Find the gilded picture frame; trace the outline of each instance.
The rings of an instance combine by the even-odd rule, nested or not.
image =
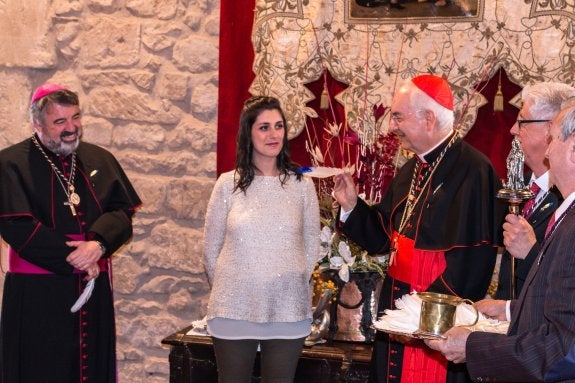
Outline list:
[[[410,24],[437,23],[478,22],[483,20],[484,10],[484,0],[344,0],[346,23],[355,24],[375,23],[378,24]]]

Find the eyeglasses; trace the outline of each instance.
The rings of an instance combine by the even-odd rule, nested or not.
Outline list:
[[[548,119],[542,120],[519,120],[519,119],[515,122],[517,122],[518,126],[520,129],[524,127],[522,126],[528,124],[533,123],[547,122],[552,121]]]

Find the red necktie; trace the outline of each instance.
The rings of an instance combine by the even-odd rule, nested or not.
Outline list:
[[[527,219],[530,217],[533,212],[535,206],[536,198],[540,190],[541,190],[539,186],[534,182],[530,185],[530,190],[534,193],[534,197],[528,200],[525,204],[523,210],[523,216]]]
[[[556,220],[555,218],[555,214],[554,213],[551,217],[551,218],[548,223],[545,234],[545,238],[547,237],[554,225]]]

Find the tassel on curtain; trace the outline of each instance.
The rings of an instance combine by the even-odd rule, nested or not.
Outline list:
[[[498,88],[494,98],[494,103],[493,108],[494,112],[504,111],[504,97],[501,88],[501,73],[502,69],[500,67],[499,71],[499,75]]]
[[[327,90],[327,85],[324,79],[324,84],[322,93],[321,94],[320,105],[320,109],[326,110],[329,109],[329,96]]]

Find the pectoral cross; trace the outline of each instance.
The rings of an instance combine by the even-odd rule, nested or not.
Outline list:
[[[75,204],[70,201],[66,202],[64,202],[64,205],[68,205],[70,208],[72,215],[75,216],[77,215],[76,210],[74,205]]]
[[[68,194],[67,192],[68,197],[68,201],[63,204],[70,206],[71,212],[73,216],[77,215],[76,211],[75,206],[79,205],[80,201],[80,197],[79,196],[75,191],[74,185],[70,184],[69,183]]]

